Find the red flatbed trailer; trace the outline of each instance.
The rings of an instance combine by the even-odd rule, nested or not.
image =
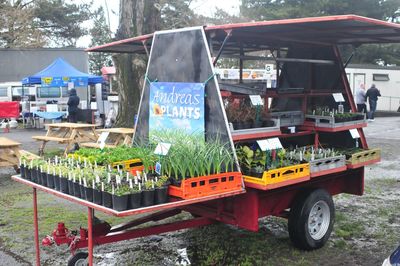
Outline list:
[[[191,200],[175,200],[169,203],[151,207],[119,212],[58,192],[13,175],[13,179],[33,188],[36,256],[36,264],[40,266],[36,192],[40,190],[88,207],[88,230],[82,230],[79,239],[69,239],[65,236],[61,239],[54,239],[57,244],[74,242],[70,250],[88,247],[88,264],[93,265],[93,246],[113,242],[188,228],[202,226],[218,222],[229,224],[251,231],[258,231],[258,218],[270,215],[289,218],[289,233],[295,245],[307,249],[320,248],[328,240],[333,224],[332,219],[334,214],[332,196],[342,193],[362,195],[364,188],[364,162],[357,165],[350,165],[339,171],[324,171],[322,175],[310,178],[306,181],[282,186],[267,190],[246,187],[241,191]],[[283,52],[288,53],[287,46],[303,46],[327,50],[331,57],[304,59],[298,55],[293,58],[286,58],[286,61],[301,61],[308,64],[310,85],[303,93],[282,95],[274,91],[264,93],[263,97],[274,99],[285,98],[301,98],[301,110],[306,113],[308,104],[316,101],[311,98],[329,96],[334,92],[339,92],[345,95],[347,109],[355,112],[356,108],[337,45],[346,44],[381,43],[392,43],[400,41],[400,25],[353,15],[335,16],[232,24],[217,26],[207,26],[203,28],[194,28],[204,37],[209,60],[213,57],[214,66],[220,57],[226,55],[238,55],[242,70],[245,53],[265,49],[272,49],[279,55]],[[309,123],[304,123],[296,133],[272,133],[244,134],[234,137],[228,132],[231,142],[247,141],[272,136],[288,139],[308,136],[317,146],[321,138],[329,138],[329,134],[339,134],[350,129],[357,129],[360,136],[360,145],[364,150],[368,148],[362,128],[365,124],[338,128],[325,132]],[[153,39],[158,38],[156,33],[119,41],[88,49],[87,52],[113,52],[146,54],[151,57],[154,47]],[[119,217],[158,211],[128,223],[98,232],[93,226],[93,218],[95,210]],[[338,74],[336,86],[321,88],[315,64],[327,64],[335,66]],[[190,212],[197,218],[138,229],[130,228],[150,221],[158,221],[180,213],[182,211]],[[233,94],[218,87],[217,79],[213,76],[219,97]],[[283,73],[277,85],[288,83]],[[224,121],[227,127],[226,115],[224,113]],[[81,262],[85,257],[75,258]],[[181,33],[181,30],[169,32]],[[285,61],[279,57],[276,61]],[[319,231],[318,227],[325,227]]]

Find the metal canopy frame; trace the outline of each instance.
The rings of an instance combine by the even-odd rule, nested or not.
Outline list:
[[[222,44],[226,36],[226,31],[232,31],[232,35],[226,43],[226,51],[236,48],[229,44],[239,41],[243,42],[243,51],[248,52],[253,49],[259,50],[261,48],[267,49],[266,45],[271,46],[284,46],[290,43],[324,45],[358,44],[377,43],[396,43],[400,42],[400,25],[375,19],[354,15],[340,15],[334,16],[289,19],[255,22],[230,24],[211,26],[205,26],[204,29],[208,37],[213,39],[212,44],[214,50],[218,51]],[[110,43],[87,49],[88,52],[138,53],[141,54],[146,54],[142,41],[147,40],[146,48],[150,49],[150,45],[153,34],[149,34]],[[240,50],[235,50],[239,54]]]

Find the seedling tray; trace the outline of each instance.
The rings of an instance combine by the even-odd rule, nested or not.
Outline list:
[[[244,176],[245,186],[254,188],[262,190],[268,190],[290,185],[310,180],[310,167],[309,163],[305,163],[271,170],[264,172],[261,178],[254,177],[248,176]]]
[[[239,172],[229,172],[225,173],[217,174],[206,176],[196,177],[182,180],[180,186],[176,186],[172,185],[169,186],[169,195],[172,196],[184,199],[191,199],[198,198],[230,192],[239,191],[243,190],[243,185],[242,174]]]
[[[280,123],[279,119],[271,119],[275,122],[275,126],[244,129],[235,130],[232,125],[231,123],[230,125],[230,129],[232,136],[233,140],[237,141],[238,140],[253,139],[258,138],[262,138],[274,136],[281,134],[280,127]]]
[[[342,122],[337,122],[334,117],[330,116],[310,115],[306,115],[306,119],[307,123],[313,123],[316,128],[336,129],[337,128],[357,128],[366,126],[366,118],[365,114],[363,114],[364,118],[362,119],[350,121]]]
[[[273,112],[271,113],[271,117],[276,118],[280,120],[280,127],[296,126],[301,125],[304,123],[304,115],[302,111],[290,111],[286,112]]]
[[[344,155],[339,156],[329,157],[326,158],[310,161],[310,173],[311,177],[316,177],[328,174],[344,171],[347,169],[346,164],[346,159]]]
[[[348,158],[346,162],[347,164],[347,168],[352,169],[361,167],[375,163],[381,161],[381,149],[375,148],[377,149],[371,149],[358,152],[357,152],[353,154]]]

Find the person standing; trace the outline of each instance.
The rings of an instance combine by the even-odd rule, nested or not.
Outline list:
[[[378,97],[382,96],[381,95],[380,92],[376,87],[374,83],[373,85],[372,83],[371,88],[368,89],[366,93],[366,99],[368,98],[369,105],[370,109],[369,113],[369,117],[368,117],[370,121],[374,121],[374,116],[377,106]]]
[[[364,84],[360,84],[360,86],[356,91],[355,99],[357,107],[357,111],[361,113],[366,113],[366,95],[365,86]]]
[[[80,101],[80,98],[77,96],[76,89],[71,89],[69,93],[69,98],[67,103],[68,107],[68,121],[72,123],[77,123],[78,106]]]

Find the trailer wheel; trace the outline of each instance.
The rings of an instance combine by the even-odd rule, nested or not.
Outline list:
[[[88,264],[88,259],[87,261],[88,255],[88,253],[86,252],[78,252],[74,254],[76,255],[71,256],[68,260],[68,266],[87,266]]]
[[[320,248],[326,243],[329,238],[333,228],[334,218],[334,204],[331,195],[326,191],[322,189],[317,189],[310,192],[303,193],[296,198],[292,207],[291,208],[288,223],[289,235],[291,240],[296,247],[306,250],[312,250]]]

